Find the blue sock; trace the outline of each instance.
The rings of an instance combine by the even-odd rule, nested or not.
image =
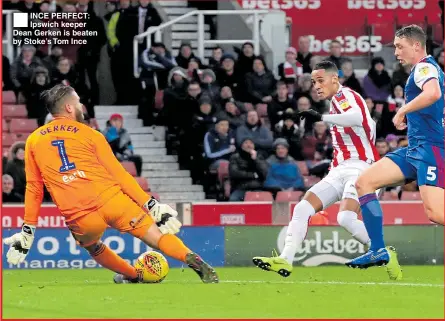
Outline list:
[[[384,248],[385,246],[383,235],[383,215],[381,207],[375,193],[371,193],[363,196],[358,199],[360,203],[362,212],[363,220],[368,233],[371,240],[371,250],[375,251],[381,248]]]

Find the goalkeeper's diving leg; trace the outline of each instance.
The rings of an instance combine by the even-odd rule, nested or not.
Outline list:
[[[323,180],[311,188],[305,195],[302,201],[297,204],[293,211],[293,215],[287,229],[284,248],[280,256],[274,255],[271,257],[253,257],[253,263],[264,270],[273,271],[284,277],[288,277],[292,271],[292,266],[296,252],[300,249],[308,231],[308,224],[311,216],[334,203],[340,200],[341,193],[331,184]],[[358,202],[349,197],[350,190],[343,192],[343,197],[338,215],[338,223],[346,229],[355,238],[364,245],[369,245],[369,237],[362,221],[358,220],[357,213],[360,208]]]

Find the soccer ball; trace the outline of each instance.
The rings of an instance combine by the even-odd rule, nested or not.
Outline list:
[[[161,253],[154,251],[149,251],[140,255],[136,261],[135,267],[143,283],[158,283],[163,281],[167,275],[169,271],[169,266],[167,261],[165,257]]]

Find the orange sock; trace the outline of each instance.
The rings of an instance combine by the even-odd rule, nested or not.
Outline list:
[[[104,244],[100,242],[100,244],[96,249],[94,253],[90,253],[93,259],[102,266],[117,273],[119,273],[129,278],[133,279],[138,276],[135,268],[128,263]]]
[[[180,261],[185,262],[186,255],[192,251],[184,245],[184,244],[177,236],[169,234],[164,234],[160,239],[158,243],[158,247],[161,251],[167,255]]]

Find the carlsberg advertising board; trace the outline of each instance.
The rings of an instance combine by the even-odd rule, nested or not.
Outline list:
[[[327,264],[343,264],[350,259],[365,253],[365,246],[356,240],[346,231],[340,227],[322,227],[310,227],[302,247],[298,250],[294,260],[294,265],[311,266],[317,266]],[[444,250],[443,235],[443,227],[433,226],[386,226],[384,230],[387,243],[396,247],[401,264],[443,264]],[[262,227],[250,227],[225,227],[225,266],[252,266],[251,260],[252,256],[269,256],[275,248],[279,253],[283,250],[287,227],[266,226]]]

